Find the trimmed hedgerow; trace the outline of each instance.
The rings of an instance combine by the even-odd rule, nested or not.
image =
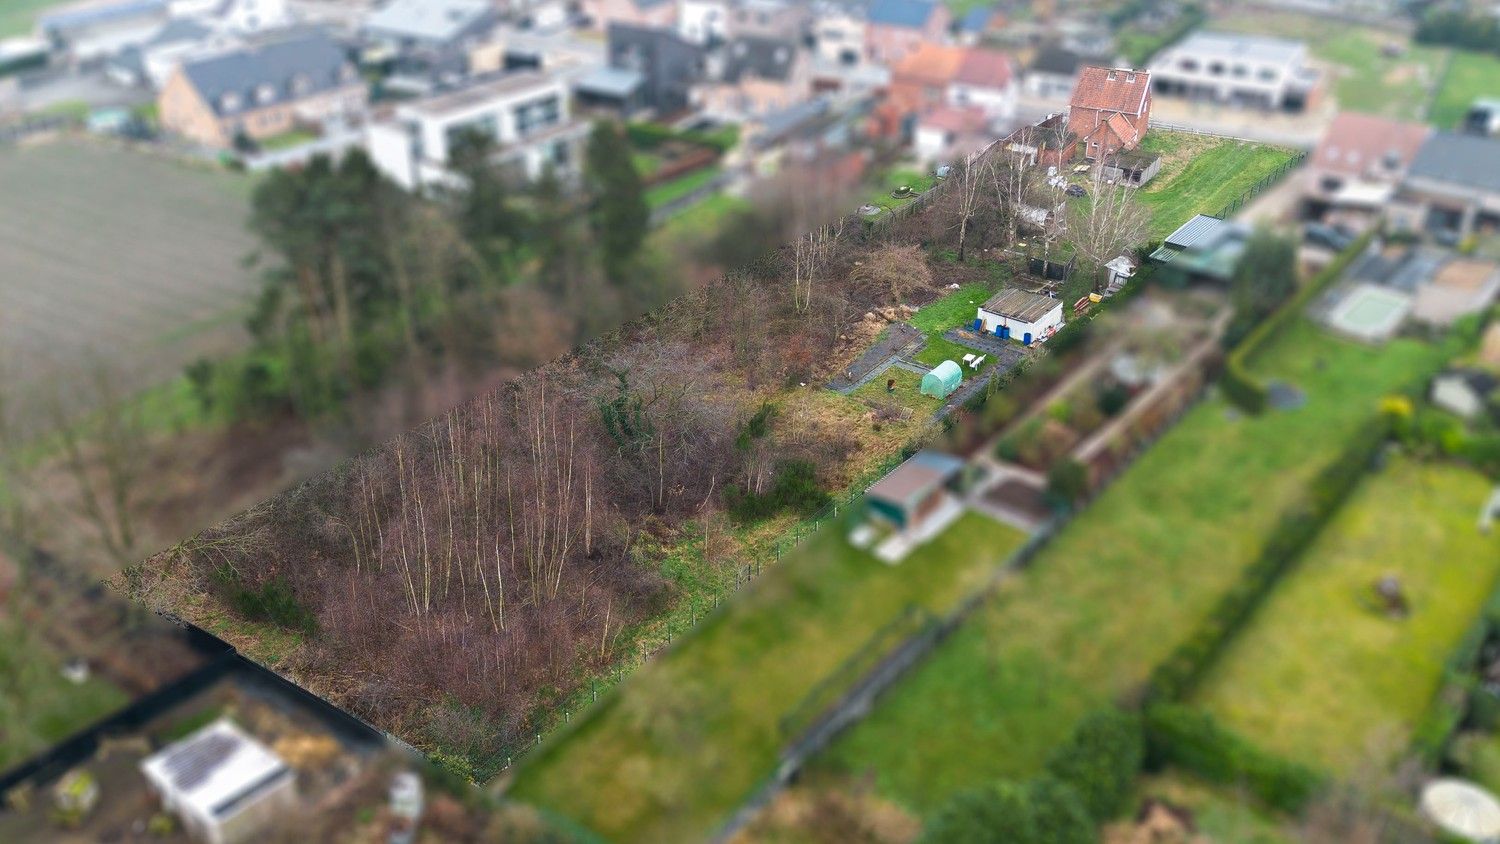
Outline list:
[[[1323,779],[1311,769],[1262,750],[1238,734],[1223,727],[1209,713],[1178,704],[1162,704],[1148,708],[1145,715],[1147,764],[1153,770],[1175,765],[1213,783],[1244,787],[1268,806],[1291,813],[1298,813],[1323,787]]]

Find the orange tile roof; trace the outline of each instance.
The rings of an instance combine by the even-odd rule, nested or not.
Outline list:
[[[1384,168],[1387,157],[1393,157],[1396,167],[1389,169],[1394,173],[1405,169],[1432,131],[1427,125],[1362,114],[1345,112],[1337,115],[1329,125],[1309,163],[1320,169],[1359,175],[1373,168]]]
[[[965,50],[958,47],[924,43],[919,49],[905,57],[893,70],[893,78],[902,81],[945,85],[954,80],[958,73],[965,56]]]
[[[1009,85],[1014,75],[1014,63],[1009,55],[995,50],[975,47],[964,51],[954,80],[970,85],[993,88],[1003,88]]]
[[[1148,71],[1087,66],[1082,69],[1070,102],[1072,107],[1139,115],[1143,111],[1150,84],[1150,75]]]

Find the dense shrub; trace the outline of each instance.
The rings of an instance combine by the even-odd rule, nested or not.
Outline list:
[[[1039,777],[1024,783],[1003,781],[962,792],[950,800],[928,823],[921,840],[925,844],[1088,844],[1097,840],[1097,835],[1079,794],[1073,787],[1050,777]]]
[[[1415,33],[1415,39],[1418,43],[1450,46],[1500,54],[1500,20],[1491,15],[1470,15],[1459,9],[1436,9],[1424,16]]]
[[[814,463],[804,460],[793,460],[782,463],[771,489],[759,494],[747,493],[735,484],[726,488],[726,505],[734,516],[743,521],[752,521],[767,518],[783,510],[791,510],[803,515],[812,515],[830,504],[833,498],[818,485]]]
[[[250,620],[270,622],[286,629],[311,634],[317,630],[314,614],[299,602],[286,580],[280,576],[274,577],[257,587],[247,586],[232,569],[222,566],[214,571],[214,579],[229,604],[239,615]]]
[[[1047,481],[1046,498],[1054,508],[1063,509],[1077,504],[1089,492],[1089,474],[1086,465],[1071,457],[1063,457],[1052,464],[1048,472]]]
[[[1054,750],[1047,762],[1047,770],[1056,779],[1076,789],[1088,813],[1096,823],[1103,823],[1114,818],[1124,810],[1132,792],[1133,783],[1143,764],[1145,748],[1142,722],[1138,715],[1110,707],[1092,715],[1081,722],[1067,742]]]
[[[1147,762],[1154,770],[1173,765],[1214,783],[1244,787],[1270,807],[1296,814],[1323,786],[1320,777],[1312,770],[1263,751],[1239,735],[1224,728],[1208,713],[1180,705],[1157,705],[1146,711]]]

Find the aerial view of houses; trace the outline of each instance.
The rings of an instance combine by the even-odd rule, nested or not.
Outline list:
[[[1102,0],[15,0],[0,10],[0,841],[1001,842],[1500,842],[1500,85],[1500,13],[1482,2]]]

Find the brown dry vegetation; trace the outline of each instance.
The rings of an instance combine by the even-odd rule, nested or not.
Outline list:
[[[812,228],[791,245],[657,310],[641,320],[128,570],[116,582],[152,607],[203,624],[337,704],[481,778],[557,716],[551,708],[604,668],[632,655],[638,632],[681,597],[666,560],[691,532],[709,567],[739,565],[733,536],[721,548],[684,526],[718,522],[742,498],[772,494],[788,463],[810,464],[821,489],[841,488],[903,445],[926,421],[881,422],[855,401],[810,387],[847,353],[865,314],[905,300],[926,301],[947,278],[945,263],[928,264],[922,250],[952,244],[951,204],[940,202],[872,229],[853,219]],[[970,248],[983,249],[1009,207],[997,187],[964,232]]]

